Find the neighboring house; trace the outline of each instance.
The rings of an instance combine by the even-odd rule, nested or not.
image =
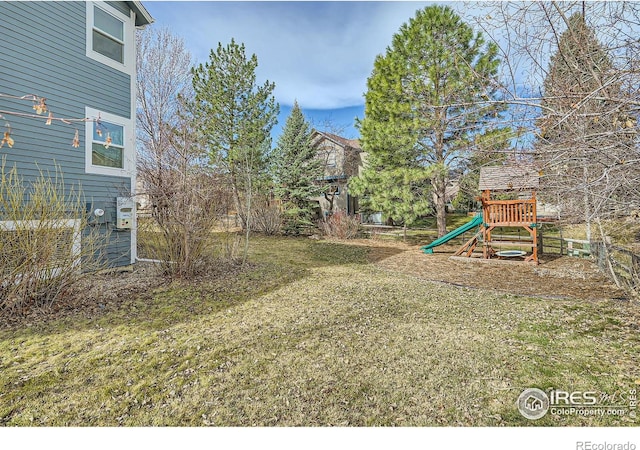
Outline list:
[[[313,130],[311,138],[312,146],[316,149],[318,158],[320,158],[324,166],[323,179],[316,180],[324,187],[324,194],[314,199],[318,201],[321,214],[325,215],[342,210],[348,214],[354,214],[359,211],[358,198],[349,194],[348,182],[351,177],[357,176],[362,169],[365,156],[358,140],[344,138],[330,133]]]
[[[135,30],[151,23],[153,19],[139,1],[84,2],[29,2],[1,1],[0,9],[3,62],[0,66],[0,93],[13,96],[34,95],[46,98],[46,104],[54,117],[99,119],[99,125],[93,120],[68,124],[54,122],[46,127],[43,120],[5,114],[3,122],[9,122],[15,143],[12,149],[5,145],[0,151],[0,157],[5,158],[7,168],[15,165],[26,183],[38,176],[40,170],[54,172],[60,166],[66,185],[80,186],[87,203],[87,211],[104,210],[104,215],[92,218],[103,230],[109,230],[108,261],[111,266],[124,266],[136,261],[136,234],[135,213],[128,224],[116,224],[117,198],[126,207],[131,206],[128,200],[135,192],[136,179],[135,142],[135,113],[136,63]],[[0,110],[31,113],[30,106],[21,101],[0,97]],[[76,131],[80,147],[71,146]],[[105,134],[111,138],[111,146],[104,146]],[[102,135],[96,131],[100,126]]]
[[[445,190],[445,204],[447,212],[453,212],[455,209],[452,202],[457,196],[460,190],[459,180],[447,180]],[[433,195],[433,201],[435,205],[437,198],[435,193]]]

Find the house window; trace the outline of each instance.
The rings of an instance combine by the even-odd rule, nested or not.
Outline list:
[[[92,44],[93,50],[124,65],[124,22],[120,20],[96,6],[94,6],[94,21],[92,33]]]
[[[114,68],[127,73],[132,73],[134,69],[134,62],[135,56],[133,43],[135,30],[133,19],[103,2],[98,3],[87,2],[86,47],[87,56]]]
[[[326,167],[336,167],[336,151],[334,147],[327,144],[325,144],[320,147],[320,151],[319,153],[323,159]]]
[[[106,167],[124,169],[124,126],[111,123],[102,120],[93,123],[92,152],[92,165]]]
[[[86,117],[94,120],[87,121],[85,130],[86,142],[86,172],[99,174],[132,177],[133,155],[133,125],[130,119],[103,112],[90,108],[86,108]]]
[[[335,149],[329,149],[327,153],[327,166],[330,167],[335,167],[336,165],[336,153]]]

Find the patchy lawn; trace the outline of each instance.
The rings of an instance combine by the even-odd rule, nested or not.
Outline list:
[[[226,270],[193,284],[163,284],[143,271],[95,278],[95,286],[84,288],[82,302],[51,319],[32,317],[18,325],[6,323],[0,331],[0,425],[118,425],[317,426],[333,425],[374,426],[634,425],[630,417],[565,417],[548,414],[534,423],[520,416],[514,404],[525,387],[618,394],[640,387],[638,305],[617,300],[518,296],[480,286],[470,289],[426,280],[423,273],[402,270],[401,258],[408,258],[412,266],[430,264],[426,259],[412,260],[414,249],[375,242],[335,243],[305,239],[259,238],[254,240],[253,265],[246,270]],[[127,295],[127,278],[137,286]]]

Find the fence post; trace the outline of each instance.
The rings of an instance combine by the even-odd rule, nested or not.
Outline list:
[[[640,271],[640,256],[633,253],[631,255],[631,277],[632,287],[636,292],[640,286],[640,277],[637,275]]]
[[[544,253],[543,236],[543,228],[544,227],[540,226],[537,231],[538,241],[536,244],[538,248],[538,252],[539,254],[543,254]]]

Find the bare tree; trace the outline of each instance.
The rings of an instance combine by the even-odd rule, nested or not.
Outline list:
[[[511,104],[514,119],[519,127],[529,127],[530,149],[540,165],[544,197],[558,205],[563,219],[585,222],[590,235],[590,224],[609,218],[627,214],[640,206],[640,153],[638,149],[637,119],[640,105],[640,67],[638,63],[640,44],[636,38],[640,23],[640,5],[633,2],[506,2],[484,4],[491,11],[478,19],[478,23],[498,43],[503,54],[502,101]]]
[[[230,190],[224,178],[210,169],[206,163],[205,152],[202,145],[198,142],[193,119],[188,113],[178,110],[178,121],[167,135],[170,151],[165,152],[163,160],[165,165],[162,176],[162,184],[149,183],[148,191],[154,202],[152,215],[154,219],[151,229],[146,229],[148,251],[153,258],[159,261],[163,273],[173,278],[191,278],[211,269],[215,263],[216,249],[212,233],[219,220],[229,209],[231,202]]]
[[[183,41],[165,29],[158,30],[148,29],[138,34],[139,55],[137,63],[138,67],[138,172],[144,186],[141,193],[150,203],[152,223],[139,222],[142,228],[140,232],[143,253],[160,262],[160,267],[167,276],[178,278],[191,278],[211,268],[215,258],[215,251],[212,233],[221,216],[229,210],[229,190],[224,178],[208,166],[206,153],[192,115],[186,106],[193,95],[190,70],[192,57],[186,50]]]
[[[0,143],[0,149],[5,145],[11,149],[15,143],[11,135],[12,131],[9,117],[19,117],[39,120],[43,121],[46,126],[50,126],[53,122],[73,126],[77,124],[87,122],[95,122],[98,126],[97,130],[100,134],[100,117],[84,118],[78,118],[58,117],[49,109],[46,98],[33,94],[28,94],[19,96],[0,92],[0,99],[8,99],[14,101],[31,103],[33,112],[26,112],[18,108],[12,109],[0,109],[0,119],[5,120],[5,126]],[[79,131],[76,127],[74,136],[71,142],[72,147],[77,148],[80,146]],[[108,147],[111,142],[109,136],[104,136],[105,140],[104,144]]]
[[[194,62],[182,39],[174,35],[166,28],[146,28],[137,32],[136,38],[138,50],[137,57],[137,106],[136,123],[139,178],[143,181],[143,186],[151,184],[161,188],[169,168],[169,160],[173,158],[171,140],[172,131],[179,121],[178,112],[180,105],[180,98],[192,98],[192,92],[190,68]],[[143,189],[142,195],[150,195]]]

